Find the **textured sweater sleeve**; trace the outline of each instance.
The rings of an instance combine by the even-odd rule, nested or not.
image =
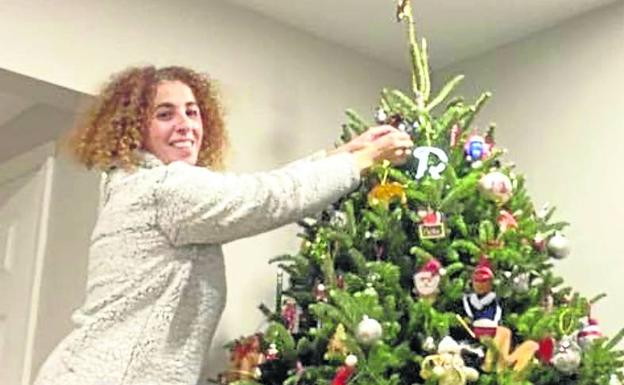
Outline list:
[[[359,182],[359,174],[352,154],[340,154],[309,162],[297,162],[271,172],[238,175],[216,172],[178,162],[173,163],[165,168],[165,173],[155,192],[158,213],[157,218],[158,224],[173,244],[178,245],[198,243],[210,243],[219,244],[260,233],[297,220],[321,210],[355,188]]]

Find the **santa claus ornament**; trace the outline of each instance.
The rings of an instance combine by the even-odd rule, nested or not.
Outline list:
[[[469,137],[464,146],[464,150],[468,161],[473,162],[485,159],[490,156],[492,147],[492,145],[486,141],[486,140],[482,135],[474,134]]]
[[[336,374],[331,383],[331,385],[346,385],[351,377],[355,371],[357,362],[357,357],[351,354],[346,357],[344,364],[338,368]]]
[[[583,350],[587,350],[596,339],[603,337],[603,335],[598,324],[597,320],[589,316],[586,318],[581,320],[581,328],[578,333],[577,337],[577,341],[580,346]]]
[[[414,287],[413,291],[419,298],[433,302],[439,293],[439,286],[441,275],[444,275],[445,271],[442,267],[441,263],[435,258],[430,258],[413,276]]]
[[[494,274],[489,261],[486,256],[482,256],[480,261],[472,275],[472,284],[474,292],[469,294],[465,294],[463,298],[463,304],[465,312],[472,321],[472,330],[477,337],[489,336],[492,337],[496,334],[496,330],[502,316],[502,310],[498,302],[496,293],[492,291],[492,283],[494,278]]]

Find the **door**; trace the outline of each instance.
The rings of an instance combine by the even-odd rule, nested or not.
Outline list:
[[[46,226],[51,189],[53,158],[49,157],[44,163],[34,170],[13,178],[7,182],[0,184],[0,385],[28,385],[31,379],[32,356],[34,333],[36,323],[38,298],[47,230]]]

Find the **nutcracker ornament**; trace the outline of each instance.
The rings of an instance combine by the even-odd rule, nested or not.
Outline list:
[[[432,258],[425,263],[413,277],[414,286],[413,293],[422,299],[433,303],[439,293],[439,285],[441,277],[445,272],[440,262],[436,258]]]
[[[493,337],[496,333],[496,329],[502,317],[502,310],[498,302],[497,295],[492,289],[492,283],[494,278],[494,274],[489,261],[486,256],[483,255],[472,276],[472,284],[474,292],[463,296],[463,306],[467,315],[472,321],[472,330],[478,338],[485,336]]]

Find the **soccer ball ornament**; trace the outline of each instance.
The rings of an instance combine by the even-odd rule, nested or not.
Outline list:
[[[558,259],[562,259],[566,257],[570,252],[570,243],[567,237],[557,231],[552,237],[550,237],[547,243],[547,249],[549,254],[553,257]]]
[[[499,171],[492,171],[481,178],[478,185],[479,190],[485,197],[498,203],[503,204],[507,202],[512,196],[513,189],[511,180],[508,176]]]
[[[365,315],[362,321],[358,324],[356,332],[356,337],[358,341],[364,344],[368,345],[372,344],[377,341],[382,337],[382,327],[380,323],[376,320]]]

